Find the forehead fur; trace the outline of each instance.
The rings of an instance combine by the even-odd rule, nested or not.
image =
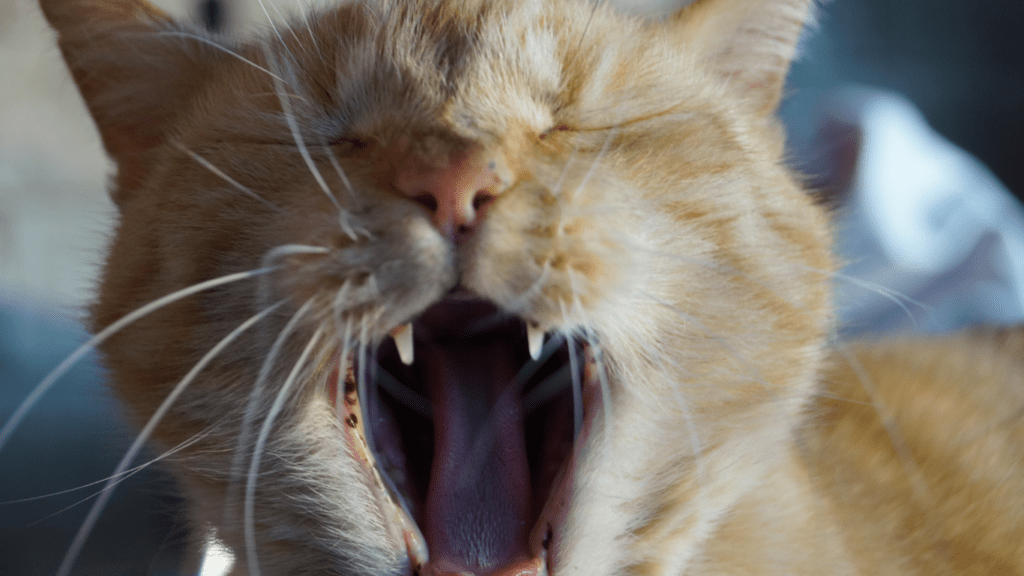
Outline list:
[[[657,87],[673,76],[667,68],[679,66],[666,54],[673,51],[657,28],[587,2],[534,0],[484,3],[472,0],[418,0],[410,2],[358,2],[329,10],[278,35],[272,33],[251,51],[287,80],[290,89],[301,91],[306,102],[319,102],[320,115],[351,135],[385,139],[391,130],[444,130],[473,141],[499,140],[515,128],[539,133],[559,123],[577,122],[576,113],[582,108],[594,113],[624,115],[623,104],[642,110],[659,91],[679,93]],[[590,116],[597,124],[612,120]]]

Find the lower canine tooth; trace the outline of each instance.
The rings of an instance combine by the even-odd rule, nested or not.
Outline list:
[[[412,365],[414,358],[413,333],[413,327],[411,323],[407,323],[396,328],[390,333],[395,342],[399,356],[403,364],[408,365]]]
[[[538,327],[529,323],[527,326],[527,335],[529,351],[530,355],[533,360],[537,360],[540,356],[544,338],[544,332]]]

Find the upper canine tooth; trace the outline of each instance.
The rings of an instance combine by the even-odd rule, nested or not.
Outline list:
[[[544,332],[536,325],[528,323],[527,326],[527,336],[529,352],[532,359],[537,360],[540,356],[542,346],[544,339]]]
[[[413,333],[413,327],[411,323],[406,323],[395,328],[390,334],[394,340],[400,358],[403,364],[408,365],[412,365],[414,358]]]

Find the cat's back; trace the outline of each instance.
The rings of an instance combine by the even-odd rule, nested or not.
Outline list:
[[[951,336],[909,340],[876,341],[837,346],[832,368],[823,375],[821,389],[809,408],[809,423],[800,433],[800,446],[810,477],[836,521],[840,540],[863,574],[1024,574],[1024,328],[1008,329],[979,329]]]

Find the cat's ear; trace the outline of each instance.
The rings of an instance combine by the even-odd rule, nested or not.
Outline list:
[[[210,72],[209,58],[198,39],[181,34],[167,15],[143,0],[41,0],[41,6],[47,19],[57,32],[59,46],[75,81],[97,125],[105,148],[119,166],[114,199],[118,204],[129,191],[137,187],[151,169],[153,150],[167,138],[171,122],[182,106],[208,79]]]
[[[796,54],[798,44],[805,26],[813,21],[814,0],[696,0],[676,13],[671,21],[691,50],[716,73],[723,78],[762,114],[772,113],[779,103],[790,64]]]

